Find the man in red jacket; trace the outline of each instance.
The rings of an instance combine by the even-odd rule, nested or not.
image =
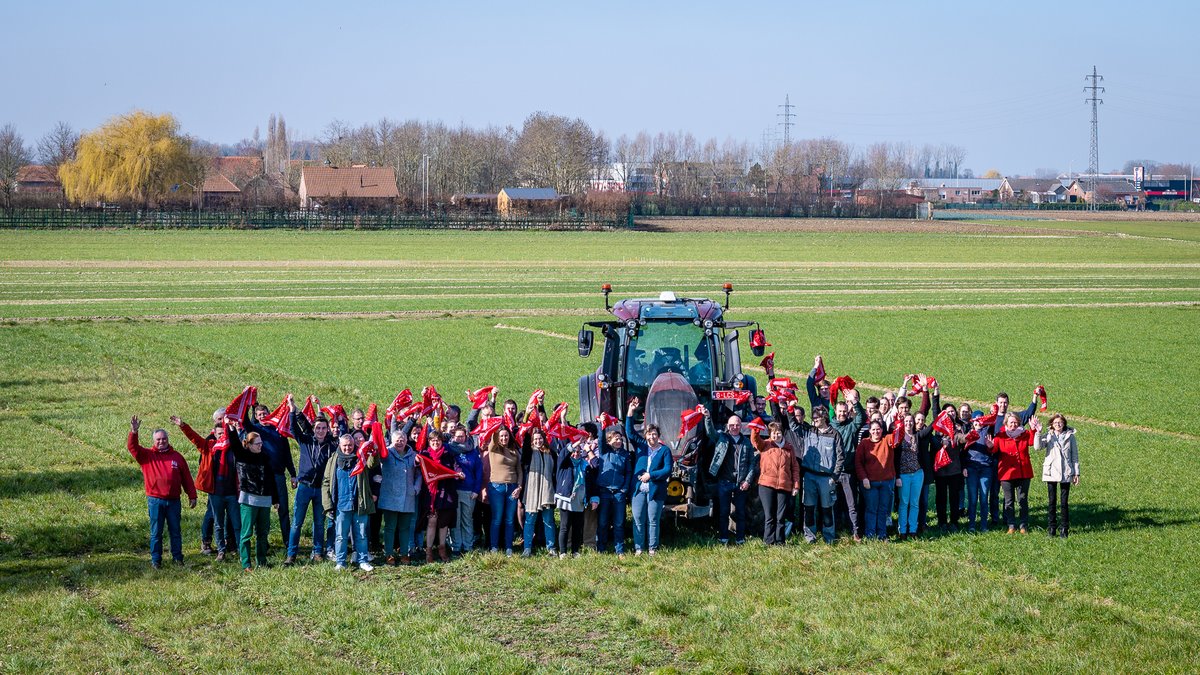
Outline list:
[[[167,432],[163,429],[155,429],[153,436],[153,448],[140,447],[138,435],[141,420],[134,415],[127,441],[127,449],[140,466],[143,474],[145,493],[147,497],[150,525],[151,566],[156,569],[160,568],[162,557],[162,528],[165,520],[168,529],[172,557],[177,564],[183,565],[182,541],[180,525],[181,507],[181,488],[187,492],[189,499],[189,508],[195,508],[197,501],[196,489],[186,459],[170,446]]]

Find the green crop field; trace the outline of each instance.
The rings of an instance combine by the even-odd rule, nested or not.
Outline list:
[[[887,233],[840,223],[818,231],[708,232],[465,232],[3,231],[0,252],[0,599],[1,671],[405,671],[409,672],[966,670],[979,671],[1196,672],[1200,667],[1200,423],[1192,413],[1200,403],[1200,237],[1195,223],[1006,221],[938,228],[902,223]],[[1045,537],[1045,487],[1035,480],[1030,497],[1033,534],[936,535],[912,542],[805,546],[718,548],[702,525],[667,525],[663,553],[655,558],[512,559],[476,554],[445,564],[338,574],[328,565],[243,571],[199,554],[200,509],[184,512],[185,568],[149,569],[146,508],[139,471],[123,447],[131,413],[153,429],[175,413],[198,425],[245,384],[256,384],[268,404],[289,391],[345,404],[387,403],[400,388],[435,384],[444,394],[494,384],[520,402],[539,386],[551,401],[575,401],[577,377],[597,367],[599,354],[580,360],[572,343],[582,321],[604,318],[600,283],[612,283],[618,298],[669,291],[716,297],[723,282],[734,283],[731,318],[761,320],[782,370],[800,374],[820,352],[833,374],[851,373],[872,394],[916,370],[937,375],[946,400],[984,404],[1002,389],[1023,405],[1037,381],[1079,432],[1083,480],[1072,494],[1072,536],[1067,541]],[[196,452],[177,433],[171,438],[196,470]],[[278,528],[272,527],[273,563],[281,562]]]

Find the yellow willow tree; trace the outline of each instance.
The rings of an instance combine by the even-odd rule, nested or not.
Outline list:
[[[205,166],[203,159],[192,151],[190,139],[179,134],[177,121],[170,114],[154,115],[138,110],[112,119],[95,131],[84,134],[80,139],[76,158],[59,166],[59,177],[68,199],[77,202],[134,202],[146,205],[158,200],[175,186],[184,184],[201,185]]]

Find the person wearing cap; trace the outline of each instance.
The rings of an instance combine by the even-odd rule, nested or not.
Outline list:
[[[619,559],[624,557],[625,522],[626,510],[634,485],[634,466],[636,458],[626,444],[624,434],[620,427],[613,425],[604,430],[604,441],[599,444],[596,457],[592,460],[596,468],[596,487],[599,498],[599,516],[596,541],[596,552],[605,552],[610,541]]]
[[[718,433],[711,419],[711,413],[706,406],[703,411],[706,436],[714,446],[712,460],[708,468],[709,475],[716,480],[717,492],[717,512],[718,542],[724,545],[729,543],[730,536],[729,521],[732,506],[736,530],[736,541],[738,545],[744,544],[747,532],[747,507],[750,487],[753,481],[754,449],[749,439],[741,433],[742,421],[738,415],[731,415],[727,420],[723,431]]]
[[[1042,479],[1048,486],[1048,533],[1051,537],[1058,535],[1065,539],[1069,532],[1069,494],[1071,486],[1079,483],[1080,469],[1075,430],[1067,424],[1065,417],[1059,412],[1051,417],[1048,431],[1044,435],[1038,434],[1035,438],[1035,446],[1045,451],[1045,457],[1042,472]],[[1061,522],[1058,518],[1057,497],[1061,491]]]
[[[1003,418],[1004,430],[989,440],[988,445],[998,458],[998,473],[1004,498],[1004,513],[1009,535],[1019,527],[1021,534],[1028,534],[1028,489],[1033,473],[1028,449],[1033,446],[1041,429],[1040,423],[1035,416],[1030,419],[1030,429],[1024,429],[1017,413],[1009,412]],[[1019,514],[1014,513],[1014,508],[1019,508]]]
[[[182,538],[180,522],[181,514],[180,492],[186,492],[189,499],[189,508],[195,508],[197,501],[197,493],[187,461],[170,445],[168,433],[162,428],[153,431],[153,448],[140,447],[138,434],[141,420],[134,415],[130,422],[130,430],[127,440],[127,449],[141,468],[150,522],[150,532],[151,566],[156,569],[161,568],[162,554],[162,533],[164,522],[167,527],[172,558],[178,564],[183,565]]]
[[[223,423],[224,409],[220,409],[213,414],[214,427],[207,437],[201,436],[177,415],[173,415],[170,419],[199,451],[200,457],[195,483],[198,490],[208,494],[207,510],[211,515],[217,543],[216,554],[217,561],[224,561],[231,543],[240,540],[240,510],[238,506],[238,486],[235,460],[225,436],[236,435],[232,428],[227,429]]]

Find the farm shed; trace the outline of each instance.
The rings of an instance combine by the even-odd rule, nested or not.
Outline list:
[[[501,217],[516,217],[536,213],[547,213],[555,211],[558,205],[559,196],[556,190],[552,188],[503,188],[497,195],[497,211]]]

